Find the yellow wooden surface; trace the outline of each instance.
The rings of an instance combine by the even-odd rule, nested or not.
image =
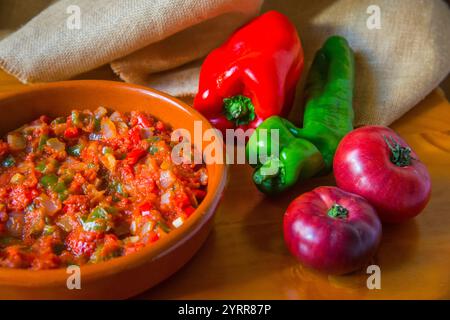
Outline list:
[[[284,245],[282,235],[282,217],[285,209],[296,196],[317,186],[334,184],[332,176],[316,178],[299,185],[291,191],[275,198],[267,198],[257,191],[251,181],[251,168],[244,165],[235,165],[230,167],[229,183],[216,216],[215,227],[205,244],[194,258],[181,270],[169,279],[137,298],[172,299],[218,299],[222,298],[251,299],[267,298],[284,299],[372,298],[377,299],[396,298],[403,299],[450,298],[450,105],[440,90],[436,90],[410,112],[392,126],[407,140],[430,170],[433,186],[431,201],[423,213],[415,219],[401,225],[384,227],[382,244],[373,262],[381,267],[381,290],[369,290],[366,286],[367,274],[363,271],[348,276],[330,277],[304,268],[291,257]],[[18,90],[23,86],[14,79],[0,71],[0,97],[3,92]],[[103,69],[85,77],[110,79],[110,73]]]

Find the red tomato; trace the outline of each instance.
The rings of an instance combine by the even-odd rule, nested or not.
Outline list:
[[[289,251],[304,264],[309,267],[333,274],[345,274],[360,269],[373,257],[380,242],[382,228],[381,223],[373,207],[363,198],[357,195],[349,193],[335,187],[318,187],[312,191],[301,195],[290,204],[284,216],[284,237]]]
[[[146,150],[140,149],[136,149],[127,154],[126,161],[131,165],[132,165],[136,164],[139,160],[141,158],[145,155],[147,154]]]
[[[68,127],[64,132],[64,137],[70,139],[78,138],[79,134],[79,129],[76,127]]]
[[[350,132],[339,144],[334,160],[334,173],[338,187],[360,195],[368,200],[374,206],[383,222],[397,223],[411,218],[419,214],[425,207],[429,200],[431,192],[431,183],[429,174],[425,166],[402,138],[389,128],[380,126],[365,126]]]

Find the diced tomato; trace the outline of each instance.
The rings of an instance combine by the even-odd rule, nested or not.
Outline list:
[[[148,215],[150,212],[154,207],[152,203],[148,202],[145,202],[139,206],[139,210],[142,215]]]
[[[76,256],[81,256],[90,257],[95,250],[97,245],[96,241],[102,238],[103,234],[95,232],[89,231],[85,231],[81,228],[77,228],[77,229],[70,232],[66,239],[65,243],[68,249]]]
[[[9,144],[6,142],[2,140],[0,140],[0,157],[2,157],[8,153],[9,151]]]
[[[50,117],[46,115],[43,115],[39,118],[43,123],[50,124],[51,121]]]
[[[141,128],[137,126],[131,128],[128,133],[130,141],[133,145],[138,145],[141,140],[140,132]]]
[[[141,242],[136,242],[138,243],[130,243],[125,246],[124,255],[128,255],[136,252],[142,249],[145,245],[145,244]]]
[[[63,211],[70,214],[78,212],[85,214],[89,212],[89,207],[90,201],[88,196],[84,195],[71,195],[62,203],[64,204]]]
[[[175,200],[177,204],[180,208],[183,208],[187,206],[191,205],[191,202],[189,198],[186,194],[185,192],[180,192],[176,194],[175,199]]]
[[[28,188],[23,185],[14,185],[11,189],[9,195],[8,204],[8,208],[13,211],[22,211],[31,203],[33,196],[35,193],[33,192]]]
[[[64,132],[64,137],[69,139],[73,139],[78,137],[79,135],[79,129],[76,127],[67,127],[65,131]]]
[[[3,253],[3,257],[0,265],[5,267],[14,268],[25,268],[30,266],[31,262],[31,257],[26,255],[21,251],[19,246],[10,246],[6,248],[5,248]]]
[[[203,200],[206,195],[206,191],[200,189],[197,189],[193,190],[193,193],[197,200]]]
[[[193,208],[195,207],[189,206],[185,208],[184,207],[184,211],[187,217],[188,217],[197,209]]]
[[[155,242],[155,241],[159,240],[160,237],[159,236],[156,232],[151,232],[149,235],[148,242],[151,243]]]
[[[157,121],[155,125],[155,128],[159,131],[163,131],[165,128],[165,126],[163,122],[161,121]]]
[[[141,149],[136,149],[128,153],[128,154],[125,160],[131,165],[132,165],[136,164],[139,160],[141,158],[148,153],[145,150]]]
[[[138,125],[139,125],[144,128],[149,128],[151,125],[151,123],[148,118],[145,114],[140,113],[137,117],[137,121]]]
[[[107,257],[113,255],[118,252],[121,248],[119,240],[116,235],[110,234],[106,234],[104,240],[102,251],[102,256]]]

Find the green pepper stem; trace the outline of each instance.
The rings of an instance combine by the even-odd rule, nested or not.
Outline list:
[[[348,217],[348,210],[344,207],[336,203],[328,210],[327,215],[333,218],[339,218],[343,219]]]
[[[279,158],[271,158],[267,161],[255,171],[254,178],[256,183],[261,185],[264,181],[277,178],[283,179],[284,169],[283,165],[280,160]]]
[[[411,148],[407,147],[402,147],[391,135],[389,138],[385,136],[383,136],[385,141],[388,146],[390,150],[391,154],[390,158],[391,162],[397,166],[402,167],[409,166],[411,163],[411,159],[415,159],[411,156]]]
[[[226,118],[231,121],[234,121],[236,125],[243,125],[247,124],[255,119],[256,115],[255,114],[255,110],[253,105],[251,99],[242,95],[238,95],[228,98],[223,99],[224,106],[224,113]]]

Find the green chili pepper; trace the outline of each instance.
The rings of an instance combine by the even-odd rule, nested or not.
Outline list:
[[[303,124],[304,128],[298,128],[288,121],[276,116],[267,119],[254,131],[247,144],[247,156],[250,161],[252,156],[258,158],[253,165],[256,169],[253,175],[254,182],[261,191],[268,194],[280,192],[294,185],[297,180],[308,178],[331,169],[334,155],[340,141],[352,128],[353,114],[352,103],[354,80],[354,60],[353,53],[346,40],[342,37],[334,36],[329,38],[315,56],[306,84],[306,103]],[[271,129],[278,130],[279,142],[273,146],[279,150],[279,155],[275,157],[271,145],[274,137]],[[259,159],[261,154],[268,156],[264,159]]]
[[[328,39],[320,50],[316,54],[307,79],[305,88],[306,102],[303,126],[298,135],[314,143],[323,155],[327,170],[331,170],[335,152],[339,143],[344,136],[353,129],[353,122],[354,114],[352,105],[354,82],[354,55],[348,43],[344,38],[337,36],[333,36]]]
[[[72,146],[67,149],[68,154],[75,157],[79,157],[83,148],[83,146],[79,144],[75,144],[77,145]]]
[[[252,154],[256,163],[251,163],[256,169],[253,175],[253,179],[257,187],[264,193],[277,193],[285,190],[295,184],[298,179],[305,179],[311,177],[324,167],[323,159],[319,151],[312,143],[293,134],[297,129],[288,121],[276,115],[265,120],[255,131],[250,138],[247,144],[247,158],[252,161]],[[278,133],[278,144],[274,137],[275,131]],[[272,147],[280,150],[276,156]]]
[[[4,167],[11,167],[15,164],[15,160],[13,156],[12,155],[8,155],[4,160],[3,158],[2,165]]]

